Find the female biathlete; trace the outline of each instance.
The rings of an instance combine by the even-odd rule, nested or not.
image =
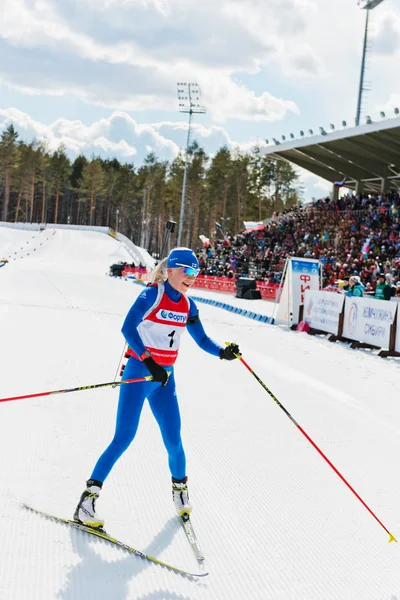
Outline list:
[[[133,440],[136,434],[144,402],[147,397],[152,412],[159,426],[167,453],[172,480],[172,496],[178,515],[189,514],[192,509],[189,498],[186,469],[186,460],[181,438],[181,421],[175,383],[173,366],[178,355],[180,338],[186,327],[197,344],[207,352],[224,360],[234,360],[239,352],[238,344],[232,343],[223,348],[208,337],[203,328],[196,305],[186,294],[193,284],[199,272],[199,263],[193,251],[187,248],[175,248],[154,270],[151,285],[138,297],[128,313],[121,330],[129,346],[129,358],[123,374],[123,380],[152,376],[152,380],[121,386],[120,391],[114,438],[98,460],[74,513],[74,520],[89,526],[98,528],[104,526],[104,520],[97,515],[95,504],[102,486],[114,465]]]

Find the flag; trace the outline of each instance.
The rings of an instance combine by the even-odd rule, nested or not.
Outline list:
[[[200,235],[199,237],[201,240],[204,246],[206,246],[210,245],[210,239],[203,235]]]
[[[222,228],[221,224],[220,224],[217,222],[215,223],[217,230],[221,230]]]
[[[256,222],[248,222],[244,221],[244,224],[246,231],[252,231],[263,230],[265,227],[264,223],[262,221]]]
[[[364,253],[364,254],[369,252],[370,248],[370,238],[366,238],[366,240],[362,248],[361,252]]]
[[[333,184],[335,188],[340,188],[344,186],[346,182],[347,178],[348,177],[344,177],[342,181],[340,182],[334,182],[334,184]]]

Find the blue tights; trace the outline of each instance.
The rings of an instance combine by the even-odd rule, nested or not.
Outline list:
[[[119,401],[116,422],[116,428],[113,440],[98,460],[90,478],[101,482],[105,481],[115,463],[132,442],[137,432],[141,413],[145,399],[147,398],[152,412],[159,426],[164,444],[167,451],[169,466],[172,477],[182,480],[186,475],[186,460],[181,438],[181,422],[179,408],[177,399],[173,368],[167,367],[171,373],[167,385],[163,388],[160,383],[154,383],[150,381],[122,385],[120,389]],[[123,379],[129,379],[138,378],[149,375],[145,365],[131,357],[125,367]]]

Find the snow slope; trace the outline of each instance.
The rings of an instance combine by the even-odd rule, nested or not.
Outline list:
[[[22,509],[21,502],[69,518],[95,462],[113,435],[118,392],[111,387],[0,404],[0,600],[111,600],[229,600],[233,599],[310,600],[400,600],[400,544],[388,544],[388,536],[271,398],[239,362],[225,363],[201,351],[187,334],[176,367],[194,522],[211,571],[207,580],[191,581],[72,529],[45,520]],[[398,464],[400,447],[399,366],[395,360],[382,360],[368,353],[246,319],[211,306],[201,305],[201,316],[208,334],[220,342],[238,340],[246,360],[394,535],[400,536],[400,482]],[[120,329],[126,312],[141,290],[137,284],[104,276],[112,262],[125,259],[117,240],[92,232],[60,230],[34,254],[10,263],[0,270],[0,397],[113,381],[123,345]],[[173,511],[167,460],[156,424],[146,404],[136,440],[114,468],[103,489],[98,508],[111,534],[146,552],[182,568],[196,569],[196,563]],[[0,248],[19,244],[21,232],[0,228]]]

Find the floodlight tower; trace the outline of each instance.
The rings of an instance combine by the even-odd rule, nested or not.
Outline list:
[[[359,8],[366,10],[366,20],[365,29],[362,58],[360,79],[358,97],[357,110],[355,122],[356,126],[359,126],[361,113],[362,95],[365,90],[364,86],[365,66],[366,57],[367,49],[368,35],[369,17],[369,12],[375,8],[385,0],[358,0]]]
[[[185,158],[185,162],[183,183],[181,201],[179,227],[177,245],[181,246],[182,233],[183,227],[186,190],[188,163],[188,151],[190,144],[191,127],[193,114],[205,114],[206,110],[200,103],[201,92],[198,83],[178,83],[177,86],[179,105],[179,111],[183,113],[189,113],[189,118]]]

